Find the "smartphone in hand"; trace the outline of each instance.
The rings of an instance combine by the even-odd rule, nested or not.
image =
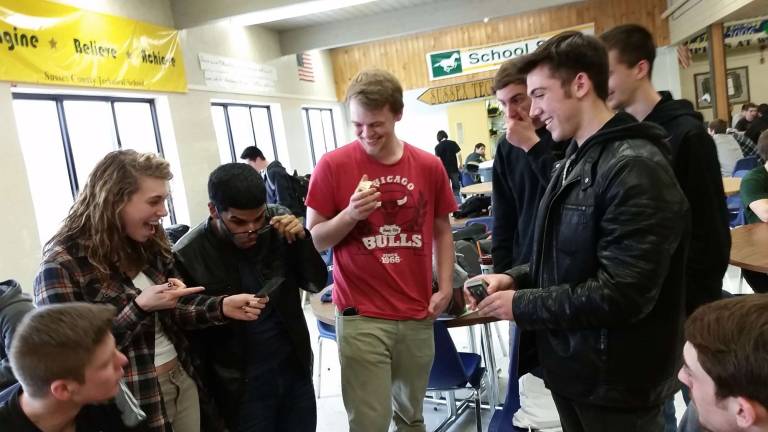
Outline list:
[[[277,276],[267,281],[262,288],[254,295],[257,297],[267,297],[279,288],[283,283],[286,279],[281,276]]]
[[[475,299],[477,303],[479,303],[488,296],[487,287],[487,283],[481,279],[476,279],[467,283],[466,288]]]

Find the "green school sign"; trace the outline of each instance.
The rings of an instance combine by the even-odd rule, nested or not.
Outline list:
[[[563,31],[576,30],[593,36],[595,24],[591,23],[537,36],[532,38],[499,44],[468,48],[454,49],[432,52],[426,54],[427,67],[430,80],[436,80],[498,69],[504,61],[524,55],[534,51],[538,46],[551,37]]]

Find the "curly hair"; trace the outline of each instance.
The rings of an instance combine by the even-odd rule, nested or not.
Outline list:
[[[125,262],[140,265],[159,258],[169,262],[172,258],[170,246],[164,230],[159,228],[145,243],[136,242],[125,235],[120,215],[121,211],[139,188],[140,177],[148,177],[171,180],[172,176],[169,163],[154,153],[140,153],[133,150],[119,150],[108,153],[94,168],[59,230],[45,245],[44,253],[57,245],[65,247],[79,240],[85,245],[87,258],[101,271],[108,272]]]

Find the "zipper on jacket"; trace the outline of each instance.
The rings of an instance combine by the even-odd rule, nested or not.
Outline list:
[[[565,183],[566,174],[564,174],[561,188],[557,191],[556,191],[547,208],[544,224],[544,231],[541,243],[542,245],[540,253],[540,263],[544,262],[544,246],[546,243],[548,231],[550,212],[553,205],[567,186],[581,181],[580,177],[576,177]],[[543,289],[544,287],[544,276],[542,272],[539,283]],[[570,159],[566,163],[564,173],[568,172]],[[553,249],[553,263],[556,265],[555,253]]]
[[[604,362],[608,361],[607,360],[607,329],[602,328],[604,329],[600,329],[600,340],[599,345],[601,360]]]

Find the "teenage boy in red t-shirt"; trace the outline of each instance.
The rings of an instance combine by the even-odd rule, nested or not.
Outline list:
[[[334,303],[338,312],[336,326],[341,365],[343,399],[349,418],[350,432],[386,432],[393,418],[397,431],[424,431],[422,403],[434,354],[432,322],[447,306],[451,297],[451,276],[454,254],[449,214],[457,208],[440,159],[402,141],[395,135],[394,126],[403,116],[402,87],[393,75],[379,69],[358,73],[348,88],[347,101],[357,140],[324,156],[313,172],[307,198],[307,223],[317,250],[333,248]],[[432,293],[432,254],[436,257],[439,291]]]

